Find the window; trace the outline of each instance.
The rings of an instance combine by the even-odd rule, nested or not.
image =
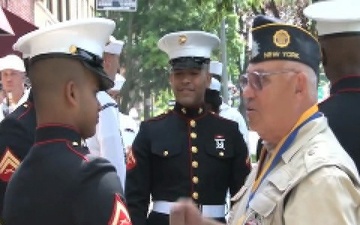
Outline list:
[[[45,2],[47,9],[51,12],[53,12],[53,9],[52,0],[45,0]]]
[[[70,4],[70,0],[66,0],[66,20],[69,20],[70,19],[70,15],[71,11],[70,10],[71,8]]]
[[[60,22],[61,22],[63,18],[62,15],[62,0],[58,0],[57,3],[57,17]]]

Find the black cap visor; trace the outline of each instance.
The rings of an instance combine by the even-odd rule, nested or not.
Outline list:
[[[30,59],[29,64],[30,65],[36,61],[43,59],[56,58],[71,58],[76,59],[78,60],[98,78],[99,84],[99,90],[102,91],[108,90],[114,86],[114,82],[109,78],[103,68],[102,63],[103,62],[102,58],[87,51],[79,48],[77,48],[72,54],[62,53],[51,53],[43,54],[35,56]]]
[[[171,70],[176,70],[193,69],[197,69],[201,70],[206,66],[204,65],[208,65],[211,59],[199,57],[179,57],[181,58],[176,58],[169,61],[169,63],[171,66]]]

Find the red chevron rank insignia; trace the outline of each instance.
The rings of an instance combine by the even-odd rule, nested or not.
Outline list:
[[[134,154],[132,148],[130,148],[126,156],[126,169],[129,170],[133,169],[136,165],[136,159]]]
[[[0,164],[0,179],[5,182],[8,182],[11,177],[12,173],[13,174],[20,164],[20,160],[12,153],[11,149],[7,147],[4,154],[1,159]]]
[[[114,202],[113,211],[111,218],[108,224],[111,225],[132,225],[129,214],[125,205],[122,201],[120,196],[118,195],[120,194],[115,194],[115,198]]]

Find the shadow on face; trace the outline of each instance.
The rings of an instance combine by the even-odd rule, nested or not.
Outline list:
[[[170,78],[170,84],[175,96],[177,102],[186,107],[196,107],[204,103],[204,99],[206,88],[208,88],[210,84],[211,78],[210,74],[208,73],[206,69],[177,69],[171,71]]]

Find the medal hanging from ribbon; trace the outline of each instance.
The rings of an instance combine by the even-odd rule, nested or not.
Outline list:
[[[281,159],[283,153],[287,151],[295,139],[299,131],[304,125],[313,120],[322,116],[322,115],[318,110],[318,106],[314,105],[309,109],[302,115],[288,135],[285,136],[279,143],[274,150],[273,154],[263,167],[259,172],[259,176],[256,179],[253,185],[249,199],[247,205],[248,209],[250,202],[254,196],[260,185],[270,173],[274,169]],[[266,157],[261,157],[261,160],[265,160],[263,159]],[[263,156],[263,152],[262,155]]]

